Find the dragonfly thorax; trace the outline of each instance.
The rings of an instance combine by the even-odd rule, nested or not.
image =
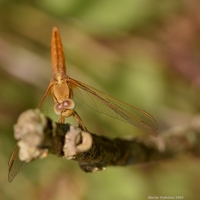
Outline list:
[[[59,72],[61,73],[56,73],[53,78],[53,80],[57,82],[57,84],[61,84],[66,81],[66,74],[63,72]]]
[[[67,99],[71,99],[72,97],[72,93],[69,87],[66,82],[66,80],[62,80],[62,82],[58,83],[59,82],[54,82],[52,85],[52,92],[55,104],[56,103],[60,103],[66,100]]]

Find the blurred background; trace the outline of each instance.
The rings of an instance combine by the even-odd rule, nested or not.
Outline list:
[[[67,70],[69,76],[101,90],[115,97],[147,111],[153,115],[159,124],[159,133],[164,132],[175,127],[183,127],[191,122],[194,117],[199,115],[200,107],[200,14],[200,2],[196,0],[165,0],[161,1],[149,0],[39,0],[32,1],[26,0],[0,0],[0,164],[1,168],[0,177],[0,200],[7,200],[33,199],[42,200],[61,200],[65,199],[76,200],[116,200],[149,199],[149,196],[171,196],[175,198],[179,196],[184,199],[199,199],[200,179],[200,160],[190,155],[180,155],[172,160],[146,165],[138,165],[126,167],[108,167],[106,171],[92,174],[87,174],[81,171],[75,162],[51,156],[45,159],[35,161],[25,167],[12,183],[8,183],[7,178],[8,169],[7,163],[15,143],[13,135],[13,127],[20,113],[28,109],[37,107],[43,94],[49,83],[51,76],[50,42],[53,25],[58,27],[63,43],[65,51]],[[99,134],[103,134],[113,137],[129,134],[133,136],[138,135],[145,137],[144,133],[133,127],[95,112],[86,107],[81,103],[77,103],[77,110],[90,131]]]

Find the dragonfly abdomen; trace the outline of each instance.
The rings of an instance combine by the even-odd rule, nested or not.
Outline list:
[[[54,27],[53,30],[52,34],[51,49],[52,68],[53,74],[55,79],[57,80],[61,78],[62,79],[66,77],[66,71],[65,62],[63,46],[61,40],[59,33],[56,27]]]

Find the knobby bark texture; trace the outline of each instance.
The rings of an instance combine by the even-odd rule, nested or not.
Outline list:
[[[130,139],[117,138],[113,139],[103,136],[84,131],[77,127],[67,124],[62,124],[56,123],[45,117],[38,109],[34,110],[28,110],[20,115],[16,124],[14,127],[14,135],[17,140],[17,151],[15,147],[15,157],[12,153],[9,163],[9,173],[14,173],[11,179],[12,180],[17,173],[15,165],[15,160],[19,160],[23,163],[27,163],[39,158],[45,158],[49,153],[63,158],[77,161],[82,170],[86,172],[94,172],[106,169],[107,166],[124,166],[128,165],[153,162],[165,159],[169,159],[174,157],[181,153],[190,152],[198,157],[200,153],[200,147],[199,143],[200,139],[200,133],[199,118],[195,118],[188,126],[174,129],[165,133],[160,133],[158,137],[146,136],[148,137],[137,137]]]

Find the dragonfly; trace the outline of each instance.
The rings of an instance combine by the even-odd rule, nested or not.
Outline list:
[[[158,127],[156,120],[148,113],[143,110],[137,108],[130,105],[107,94],[86,84],[72,78],[67,75],[65,63],[64,50],[59,32],[56,26],[52,29],[51,49],[52,71],[53,75],[47,88],[39,104],[38,108],[46,115],[59,123],[64,123],[67,118],[71,116],[76,120],[80,128],[87,131],[85,124],[76,111],[76,105],[75,100],[79,99],[81,101],[89,107],[98,112],[103,113],[111,117],[127,123],[132,125],[147,133],[152,135],[157,136],[157,132],[156,131]],[[20,160],[18,155],[19,151],[17,144],[11,155],[8,163],[9,167],[8,180],[11,182],[21,169],[26,163]]]

